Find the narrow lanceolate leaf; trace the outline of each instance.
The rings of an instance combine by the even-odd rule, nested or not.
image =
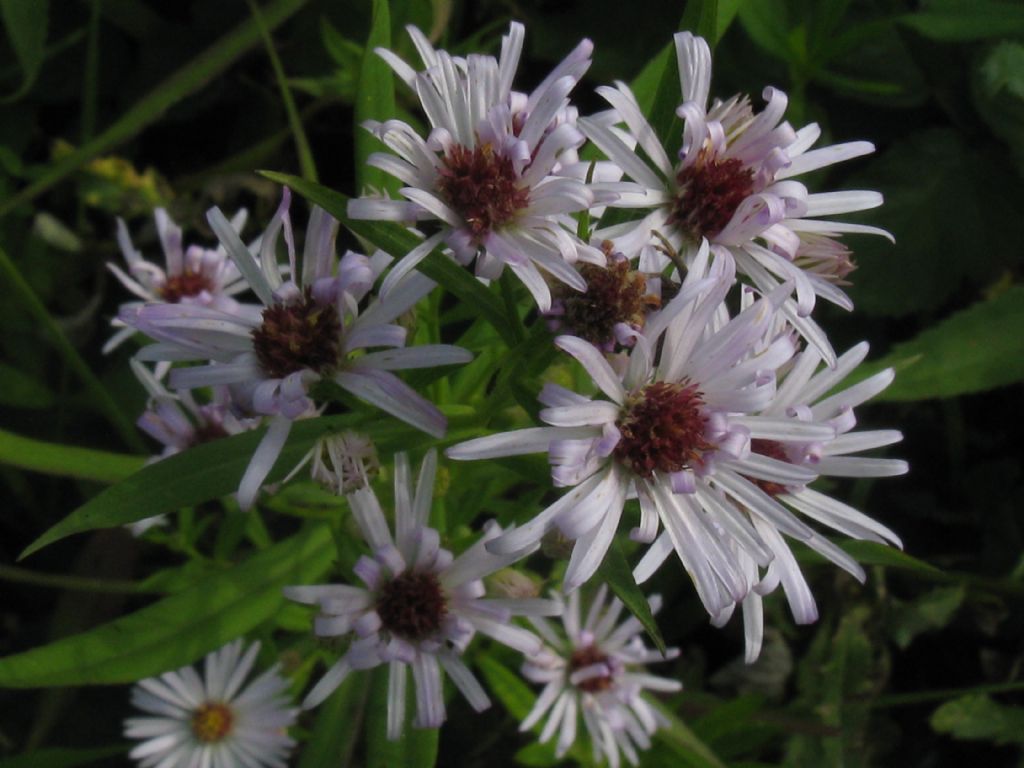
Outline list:
[[[923,35],[935,40],[956,42],[1012,37],[1024,34],[1024,8],[1020,3],[1007,0],[929,0],[921,4],[921,10],[900,17],[899,21]]]
[[[640,622],[659,651],[664,655],[666,650],[665,644],[646,598],[637,585],[619,540],[614,540],[598,570],[599,577],[607,583],[614,593]]]
[[[936,576],[942,574],[941,570],[930,564],[913,557],[900,550],[874,542],[866,541],[851,540],[841,543],[841,548],[861,563],[865,565],[875,565],[913,571],[926,575]]]
[[[100,761],[124,754],[130,749],[127,744],[78,749],[56,747],[52,748],[34,749],[24,754],[0,759],[0,768],[76,768],[80,766],[95,765]]]
[[[94,450],[35,440],[0,430],[0,463],[50,475],[96,481],[102,483],[115,483],[137,471],[143,466],[145,459],[137,456]]]
[[[23,558],[49,544],[76,533],[125,524],[158,514],[171,512],[234,492],[265,430],[260,429],[200,445],[147,466],[118,484],[99,494],[44,533],[21,554]],[[346,429],[355,429],[371,435],[382,453],[430,442],[431,438],[411,427],[377,412],[360,412],[302,420],[293,426],[289,439],[267,480],[269,484],[282,479],[301,459],[319,437]]]
[[[870,366],[870,372],[891,366],[897,369],[897,375],[892,385],[880,395],[880,399],[904,401],[949,397],[983,391],[1024,380],[1024,286],[1014,286],[993,298],[976,304],[947,318],[910,341],[896,345],[886,358]]]
[[[400,258],[417,246],[420,241],[398,223],[348,219],[347,213],[348,196],[323,186],[291,175],[261,170],[260,174],[271,180],[284,185],[321,207],[344,224],[350,231],[395,257]],[[492,325],[509,347],[516,345],[517,338],[514,325],[507,316],[500,300],[488,290],[466,270],[453,262],[436,249],[417,266],[418,270],[439,284],[477,312]]]
[[[229,570],[206,577],[192,587],[100,627],[25,652],[0,659],[0,687],[13,688],[128,683],[188,664],[274,616],[283,605],[283,585],[308,583],[322,577],[332,562],[335,552],[327,525],[316,525],[277,544]]]
[[[710,46],[714,47],[719,37],[719,0],[688,0],[681,24],[681,29],[688,30],[694,34],[704,38]]]
[[[683,765],[692,766],[696,768],[725,768],[725,765],[703,741],[677,716],[669,709],[661,703],[654,703],[660,714],[667,722],[667,726],[658,730],[655,735],[656,739],[670,749],[676,757],[682,759]]]
[[[407,768],[433,768],[437,758],[439,730],[434,728],[427,729],[413,728],[411,722],[415,712],[415,699],[411,668],[406,668],[406,718],[401,737],[393,741],[387,739],[389,665],[380,665],[371,674],[369,701],[367,712],[367,755],[366,768],[393,768],[398,765]]]
[[[317,716],[311,735],[304,743],[297,768],[321,768],[326,765],[335,768],[348,768],[357,739],[362,731],[361,725],[368,697],[365,675],[355,674],[349,676],[327,700],[317,708]]]
[[[0,0],[0,17],[6,30],[9,43],[15,54],[22,73],[22,83],[16,91],[2,101],[13,101],[28,92],[34,83],[43,61],[47,36],[49,0]]]
[[[254,19],[249,19],[221,38],[186,65],[175,72],[139,101],[93,140],[51,165],[36,179],[17,194],[0,202],[0,216],[31,200],[63,179],[89,161],[135,135],[162,116],[172,106],[191,94],[199,90],[260,40],[259,26]],[[263,7],[262,14],[267,29],[274,29],[303,6],[308,0],[274,0]],[[25,3],[35,4],[35,0],[21,0]]]
[[[391,20],[388,0],[373,0],[371,29],[364,51],[360,70],[355,106],[355,125],[354,129],[355,149],[356,190],[366,191],[368,187],[395,192],[398,187],[397,180],[379,169],[366,165],[370,153],[384,149],[379,140],[362,126],[366,120],[383,121],[395,117],[395,89],[393,72],[383,59],[375,53],[376,48],[391,48]]]

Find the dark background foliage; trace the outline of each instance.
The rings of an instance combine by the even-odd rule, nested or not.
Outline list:
[[[736,0],[721,3],[713,93],[723,97],[776,85],[789,92],[791,123],[820,122],[826,143],[869,138],[878,151],[813,178],[815,187],[880,189],[887,204],[856,219],[892,230],[896,246],[878,238],[850,237],[860,267],[853,277],[854,314],[825,308],[821,321],[839,351],[868,338],[873,355],[899,367],[898,381],[885,400],[862,409],[866,424],[902,428],[906,438],[894,453],[911,461],[906,478],[851,482],[835,491],[901,534],[908,560],[864,554],[873,565],[864,586],[805,555],[823,617],[814,627],[795,627],[780,595],[768,601],[769,642],[757,666],[743,668],[738,621],[723,631],[710,628],[689,583],[665,568],[653,584],[667,599],[659,621],[666,640],[684,652],[668,673],[683,676],[687,689],[667,703],[726,765],[1020,765],[1024,734],[1022,657],[1024,587],[1020,383],[1024,375],[1024,292],[1020,289],[1024,187],[1024,5],[994,0]],[[92,0],[27,4],[4,0],[0,70],[0,246],[127,419],[134,419],[145,399],[127,370],[128,347],[106,357],[98,352],[123,293],[103,264],[117,257],[113,217],[125,217],[145,251],[155,247],[150,210],[164,204],[189,232],[210,236],[202,214],[211,205],[248,205],[258,222],[276,205],[277,188],[252,172],[259,167],[298,173],[298,159],[269,58],[256,37],[226,66],[194,70],[180,99],[142,109],[143,120],[106,142],[111,126],[154,93],[169,92],[168,79],[252,17],[246,2]],[[59,542],[16,568],[13,561],[27,544],[98,490],[96,483],[36,473],[9,434],[132,454],[153,448],[112,428],[100,402],[59,352],[8,268],[0,285],[0,391],[4,502],[0,510],[0,655],[8,655],[96,625],[146,602],[142,596],[103,587],[141,578],[177,561],[175,555],[112,529]],[[685,8],[680,3],[599,0],[448,2],[392,2],[394,47],[409,57],[403,23],[444,30],[439,40],[453,50],[492,49],[510,17],[527,22],[527,56],[518,85],[533,83],[584,35],[596,43],[595,65],[578,92],[582,113],[601,107],[592,86],[634,76],[668,42]],[[272,36],[298,104],[322,183],[354,195],[353,99],[370,17],[369,1],[266,2],[264,11],[288,7]],[[0,766],[84,764],[86,758],[125,764],[101,750],[119,742],[128,689],[122,686],[0,692],[0,757],[47,747],[27,762],[0,759]],[[478,720],[456,705],[441,738],[439,765],[504,764],[533,737],[520,736],[501,705]],[[644,765],[702,764],[685,749],[658,744]],[[550,759],[535,749],[519,756],[535,765]],[[399,89],[399,108],[412,110],[408,96]],[[68,578],[48,585],[42,573]]]

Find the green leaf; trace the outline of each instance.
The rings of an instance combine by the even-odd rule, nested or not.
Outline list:
[[[275,616],[283,604],[282,586],[308,583],[322,577],[333,561],[334,550],[328,525],[315,525],[281,542],[225,572],[213,575],[181,592],[97,628],[25,652],[0,659],[0,686],[13,688],[128,683],[186,665]]]
[[[954,314],[907,342],[895,345],[886,357],[867,366],[858,375],[866,376],[890,366],[897,369],[895,380],[878,398],[893,401],[912,401],[933,398],[944,398],[984,391],[1024,380],[1024,286],[1016,285],[995,296]]]
[[[368,692],[363,674],[355,674],[349,676],[329,698],[317,708],[317,718],[311,735],[304,743],[297,768],[343,768],[348,765],[358,736],[361,731],[360,725],[364,714]]]
[[[719,0],[688,0],[685,9],[680,26],[681,30],[689,30],[694,34],[704,38],[713,49],[720,36],[719,23]]]
[[[724,764],[704,742],[678,716],[662,703],[656,701],[652,703],[664,719],[668,721],[668,726],[658,729],[654,735],[657,740],[668,747],[671,751],[687,765],[696,768],[725,768]]]
[[[355,150],[356,189],[362,191],[369,187],[394,191],[398,188],[397,179],[381,170],[365,164],[370,154],[383,148],[381,142],[362,126],[366,120],[384,121],[393,118],[396,112],[394,75],[390,67],[374,50],[379,47],[391,48],[391,18],[388,0],[373,0],[371,27],[369,37],[364,48],[359,77],[355,108],[354,140]]]
[[[396,258],[400,258],[419,245],[419,240],[398,223],[357,220],[349,219],[347,213],[348,196],[323,186],[290,175],[262,170],[260,174],[271,180],[284,185],[323,208],[353,232]],[[492,325],[510,347],[516,345],[517,337],[514,325],[506,315],[501,302],[465,269],[444,256],[440,248],[429,254],[416,268],[449,291],[467,305],[473,308]]]
[[[636,583],[620,542],[615,538],[609,548],[601,565],[598,569],[598,574],[608,585],[614,593],[640,622],[662,655],[666,653],[666,647],[648,603],[647,599]]]
[[[23,558],[52,543],[75,533],[125,524],[158,514],[171,512],[234,492],[265,430],[261,429],[205,443],[146,466],[120,483],[100,493],[44,533],[21,554]],[[282,479],[299,462],[306,452],[320,437],[350,428],[370,434],[382,454],[395,449],[400,450],[433,440],[413,428],[377,413],[361,412],[303,420],[293,425],[289,438],[267,480],[269,484]]]
[[[0,404],[17,408],[32,409],[47,409],[52,407],[54,402],[54,395],[44,384],[33,377],[11,366],[0,363]]]
[[[1024,192],[1003,150],[996,152],[977,142],[968,145],[954,130],[943,127],[912,135],[895,143],[844,187],[885,190],[885,205],[857,216],[853,220],[886,228],[895,236],[896,246],[879,236],[856,238],[852,243],[858,265],[850,292],[858,311],[876,315],[900,316],[937,308],[963,292],[965,281],[977,286],[987,285],[1021,259],[1016,223],[1020,210],[1024,210]]]
[[[34,181],[15,195],[0,203],[0,216],[33,199],[65,178],[86,163],[132,137],[164,115],[168,109],[207,84],[261,40],[259,26],[254,19],[249,18],[167,78],[127,111],[96,138],[52,164]],[[261,9],[267,30],[272,30],[299,10],[309,0],[274,0]],[[22,0],[27,4],[37,4],[35,0]]]
[[[786,3],[782,0],[758,0],[758,2],[745,2],[740,4],[739,11],[740,23],[753,41],[766,52],[784,61],[790,61],[793,57],[789,34],[788,15]]]
[[[55,443],[39,441],[0,430],[0,463],[50,475],[88,480],[104,483],[114,483],[124,479],[141,468],[146,460],[142,457],[81,448]]]
[[[998,0],[927,0],[919,12],[900,17],[899,21],[931,39],[950,42],[959,42],[1018,36],[1024,34],[1024,6],[1016,2],[1002,2]]]
[[[9,41],[22,71],[22,83],[15,93],[1,100],[5,102],[14,101],[28,92],[34,84],[44,58],[45,46],[47,36],[49,0],[0,0],[0,17],[2,17]]]
[[[866,541],[849,540],[841,543],[840,547],[863,565],[875,565],[905,570],[915,571],[930,576],[941,576],[943,572],[934,566],[911,556],[898,549],[874,542]]]
[[[81,749],[61,748],[47,748],[33,750],[25,754],[0,759],[0,768],[76,768],[80,766],[91,765],[103,760],[117,756],[124,755],[129,749],[129,745],[110,745],[112,746]]]
[[[970,694],[944,704],[934,711],[930,721],[933,729],[940,733],[945,733],[957,739],[991,741],[997,744],[1024,743],[1024,708],[1000,705],[986,695]]]
[[[404,670],[407,676],[406,691],[406,719],[401,738],[393,741],[387,740],[387,704],[389,665],[382,665],[373,671],[367,715],[367,768],[432,768],[435,764],[437,756],[439,729],[422,729],[412,727],[410,721],[415,708],[414,686],[410,669]]]
[[[992,129],[994,133],[1006,142],[1014,152],[1019,172],[1024,170],[1024,45],[1016,41],[1003,41],[990,50],[977,70],[972,81],[972,94],[979,113]]]
[[[907,648],[915,637],[925,632],[944,628],[952,619],[962,604],[966,594],[966,587],[962,584],[950,587],[943,587],[932,590],[910,602],[894,601],[894,610],[890,613],[889,632],[895,643],[901,648]]]

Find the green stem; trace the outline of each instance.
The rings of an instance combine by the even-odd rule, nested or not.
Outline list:
[[[1017,681],[1013,682],[999,683],[961,688],[940,689],[882,696],[870,704],[874,708],[884,708],[919,704],[950,699],[969,694],[987,694],[1010,693],[1024,691],[1024,681]]]
[[[501,276],[499,280],[500,288],[506,312],[511,323],[516,343],[522,342],[526,337],[526,331],[520,315],[514,293],[514,287],[511,282],[513,278],[510,270],[506,269]]]
[[[66,590],[113,594],[163,594],[161,590],[143,587],[139,583],[125,580],[101,579],[55,574],[43,573],[20,567],[0,564],[0,581],[19,583],[42,587]]]
[[[147,448],[130,420],[123,412],[93,373],[47,310],[41,301],[2,248],[0,248],[0,272],[6,276],[17,298],[51,338],[54,345],[66,363],[79,378],[97,405],[128,446],[138,452],[146,452]]]
[[[0,463],[53,476],[68,477],[110,484],[118,482],[142,468],[145,460],[140,456],[102,451],[37,440],[0,430]]]
[[[199,90],[211,79],[228,67],[261,38],[256,20],[250,19],[217,41],[189,63],[171,75],[93,140],[54,163],[38,178],[16,194],[0,202],[0,217],[35,198],[58,183],[94,158],[136,135],[144,128],[157,120],[171,107],[186,97]],[[274,0],[265,10],[263,15],[268,29],[273,29],[300,9],[308,0]]]
[[[255,0],[247,0],[254,20],[258,27],[274,72],[294,139],[302,176],[311,181],[317,182],[317,173],[313,156],[280,59],[277,54],[270,32],[265,23],[258,4]]]

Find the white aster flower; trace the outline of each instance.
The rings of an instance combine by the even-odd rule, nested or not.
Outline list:
[[[241,507],[249,507],[285,443],[293,421],[316,412],[309,388],[322,379],[329,379],[357,397],[435,437],[443,436],[447,424],[439,410],[390,371],[468,362],[470,353],[449,345],[426,345],[405,349],[406,330],[393,322],[435,286],[420,274],[409,275],[386,298],[372,301],[362,311],[359,306],[390,259],[379,251],[372,259],[349,251],[337,264],[333,246],[338,223],[321,209],[314,207],[307,232],[301,274],[295,269],[296,258],[288,210],[290,195],[286,189],[281,204],[262,238],[258,263],[217,208],[210,209],[210,223],[262,305],[239,305],[231,312],[195,305],[152,304],[122,314],[122,319],[158,341],[137,353],[140,360],[210,362],[170,371],[169,383],[175,390],[227,384],[236,404],[252,413],[274,417],[238,489]],[[275,251],[282,229],[288,249],[289,273],[296,278],[285,281]],[[390,348],[355,356],[351,353],[374,347]]]
[[[286,731],[295,721],[298,712],[287,695],[288,681],[279,675],[277,665],[243,686],[253,666],[261,644],[255,642],[243,653],[243,641],[239,639],[208,655],[202,677],[190,666],[140,681],[132,690],[132,703],[148,715],[125,720],[125,737],[142,740],[128,755],[144,768],[286,768],[288,755],[295,743]]]
[[[346,651],[306,696],[303,706],[309,709],[324,700],[352,671],[389,664],[388,737],[396,740],[404,728],[407,672],[412,669],[417,709],[415,727],[439,727],[446,717],[442,688],[442,668],[476,711],[488,708],[490,700],[460,656],[478,631],[526,655],[540,651],[541,642],[533,633],[509,623],[513,616],[557,615],[562,608],[556,601],[532,598],[486,598],[483,578],[520,558],[524,553],[501,557],[489,554],[483,545],[502,531],[493,523],[476,543],[456,558],[440,545],[439,532],[427,526],[436,469],[436,452],[430,451],[424,460],[414,487],[406,455],[395,456],[395,529],[392,535],[374,492],[367,486],[347,495],[349,506],[373,554],[360,557],[353,571],[366,586],[328,585],[287,587],[284,594],[291,599],[320,607],[314,630],[321,637],[353,637]]]
[[[530,522],[488,544],[493,552],[504,553],[531,544],[556,524],[566,538],[576,540],[565,577],[565,589],[573,590],[588,580],[598,568],[616,532],[627,496],[638,496],[641,516],[630,537],[643,542],[654,542],[661,524],[686,568],[712,618],[746,595],[757,581],[741,568],[728,543],[735,541],[764,566],[770,560],[730,498],[748,505],[755,515],[806,541],[813,533],[755,485],[754,480],[791,484],[811,482],[817,474],[811,469],[750,452],[752,438],[821,441],[834,436],[833,426],[760,416],[775,396],[775,371],[796,352],[791,333],[779,333],[760,349],[756,347],[775,325],[776,313],[790,286],[782,286],[722,325],[723,300],[734,278],[732,259],[724,252],[711,263],[706,243],[698,253],[678,295],[659,313],[651,317],[622,365],[616,371],[596,347],[575,337],[560,336],[555,343],[579,361],[607,399],[593,399],[547,383],[539,398],[547,407],[539,416],[550,426],[488,436],[451,447],[447,455],[461,460],[548,451],[554,484],[573,488]]]
[[[895,429],[855,431],[856,420],[854,408],[883,391],[894,379],[893,369],[883,370],[841,391],[830,394],[864,359],[868,351],[867,343],[860,343],[840,357],[834,370],[821,366],[821,355],[811,346],[796,357],[782,378],[772,404],[760,413],[766,419],[778,419],[781,428],[787,420],[804,424],[832,425],[836,434],[832,439],[802,441],[780,429],[777,438],[763,437],[751,439],[751,455],[784,462],[813,471],[820,476],[840,478],[890,477],[905,474],[909,468],[904,460],[862,457],[856,454],[900,442],[902,434]],[[772,522],[750,511],[744,502],[739,502],[758,544],[771,559],[767,564],[755,562],[748,549],[733,546],[733,553],[749,578],[759,580],[741,602],[745,632],[746,658],[749,664],[758,658],[764,635],[762,598],[781,584],[796,622],[804,625],[818,620],[816,603],[786,540]],[[807,519],[852,538],[903,547],[896,533],[852,507],[800,482],[783,483],[751,478],[759,494],[752,495],[750,504],[764,504],[764,496]],[[866,579],[863,569],[852,557],[808,527],[811,537],[802,541],[862,582]],[[639,583],[648,579],[672,552],[672,542],[663,534],[649,549],[634,571]],[[719,625],[728,620],[735,606],[728,606],[714,621]]]
[[[874,208],[882,203],[882,195],[872,191],[810,192],[795,177],[875,150],[869,142],[857,141],[811,150],[821,131],[815,123],[796,131],[783,119],[788,97],[773,87],[764,89],[765,109],[755,115],[746,96],[708,104],[711,74],[711,53],[704,39],[682,32],[674,37],[684,100],[677,113],[684,121],[683,144],[678,162],[672,162],[642,113],[632,92],[623,84],[598,89],[627,128],[623,133],[605,115],[579,119],[580,128],[632,181],[604,185],[619,194],[612,206],[652,210],[641,219],[598,230],[597,236],[613,238],[620,249],[630,254],[653,242],[654,233],[660,233],[689,263],[703,240],[730,248],[739,269],[761,292],[770,293],[780,282],[794,282],[797,298],[783,309],[800,333],[819,346],[829,363],[835,362],[826,338],[808,318],[817,295],[849,310],[853,304],[837,285],[849,270],[849,261],[835,263],[837,273],[817,267],[808,270],[798,251],[805,236],[858,232],[892,236],[878,228],[817,218]]]
[[[359,199],[350,202],[348,212],[351,218],[439,222],[440,228],[400,261],[381,286],[386,295],[402,277],[443,241],[462,265],[476,260],[476,274],[495,279],[507,265],[531,292],[542,312],[550,307],[550,292],[540,270],[582,292],[586,285],[570,264],[580,259],[603,263],[600,253],[575,238],[576,224],[569,214],[590,208],[595,198],[585,182],[561,174],[565,167],[577,163],[576,150],[585,140],[575,125],[576,114],[567,97],[589,66],[592,44],[586,39],[528,95],[511,90],[524,39],[524,26],[514,22],[503,39],[500,58],[475,54],[463,59],[435,49],[417,28],[407,28],[426,69],[418,72],[388,50],[377,51],[418,95],[432,130],[425,140],[402,121],[369,122],[365,125],[395,154],[374,153],[367,162],[403,181],[402,200]]]
[[[156,208],[154,214],[157,232],[164,254],[165,266],[146,260],[132,243],[126,224],[121,218],[117,218],[117,240],[127,267],[127,273],[111,261],[106,266],[126,289],[139,298],[142,302],[127,302],[122,308],[131,308],[154,302],[199,304],[231,311],[238,303],[232,298],[247,287],[222,245],[210,250],[194,244],[184,248],[181,228],[173,222],[164,208]],[[127,327],[118,318],[112,323],[119,329],[103,348],[104,353],[112,351],[135,332],[135,328]],[[247,219],[247,211],[243,208],[231,219],[231,226],[240,233]]]
[[[646,699],[644,691],[675,692],[682,688],[681,682],[648,674],[644,665],[674,659],[679,649],[669,648],[665,655],[644,646],[641,623],[632,616],[617,625],[624,605],[615,597],[606,606],[607,588],[602,584],[593,600],[582,623],[579,592],[570,593],[562,618],[563,628],[561,632],[543,618],[530,618],[531,622],[547,644],[543,650],[526,661],[522,669],[523,675],[530,681],[544,686],[533,708],[521,724],[520,730],[525,731],[547,718],[539,739],[544,744],[557,733],[556,755],[562,758],[577,738],[578,721],[581,717],[589,735],[595,762],[607,759],[612,768],[619,768],[621,752],[632,765],[638,765],[638,751],[651,747],[650,737],[663,722],[661,715]],[[654,614],[660,607],[660,597],[653,596],[648,600]]]

